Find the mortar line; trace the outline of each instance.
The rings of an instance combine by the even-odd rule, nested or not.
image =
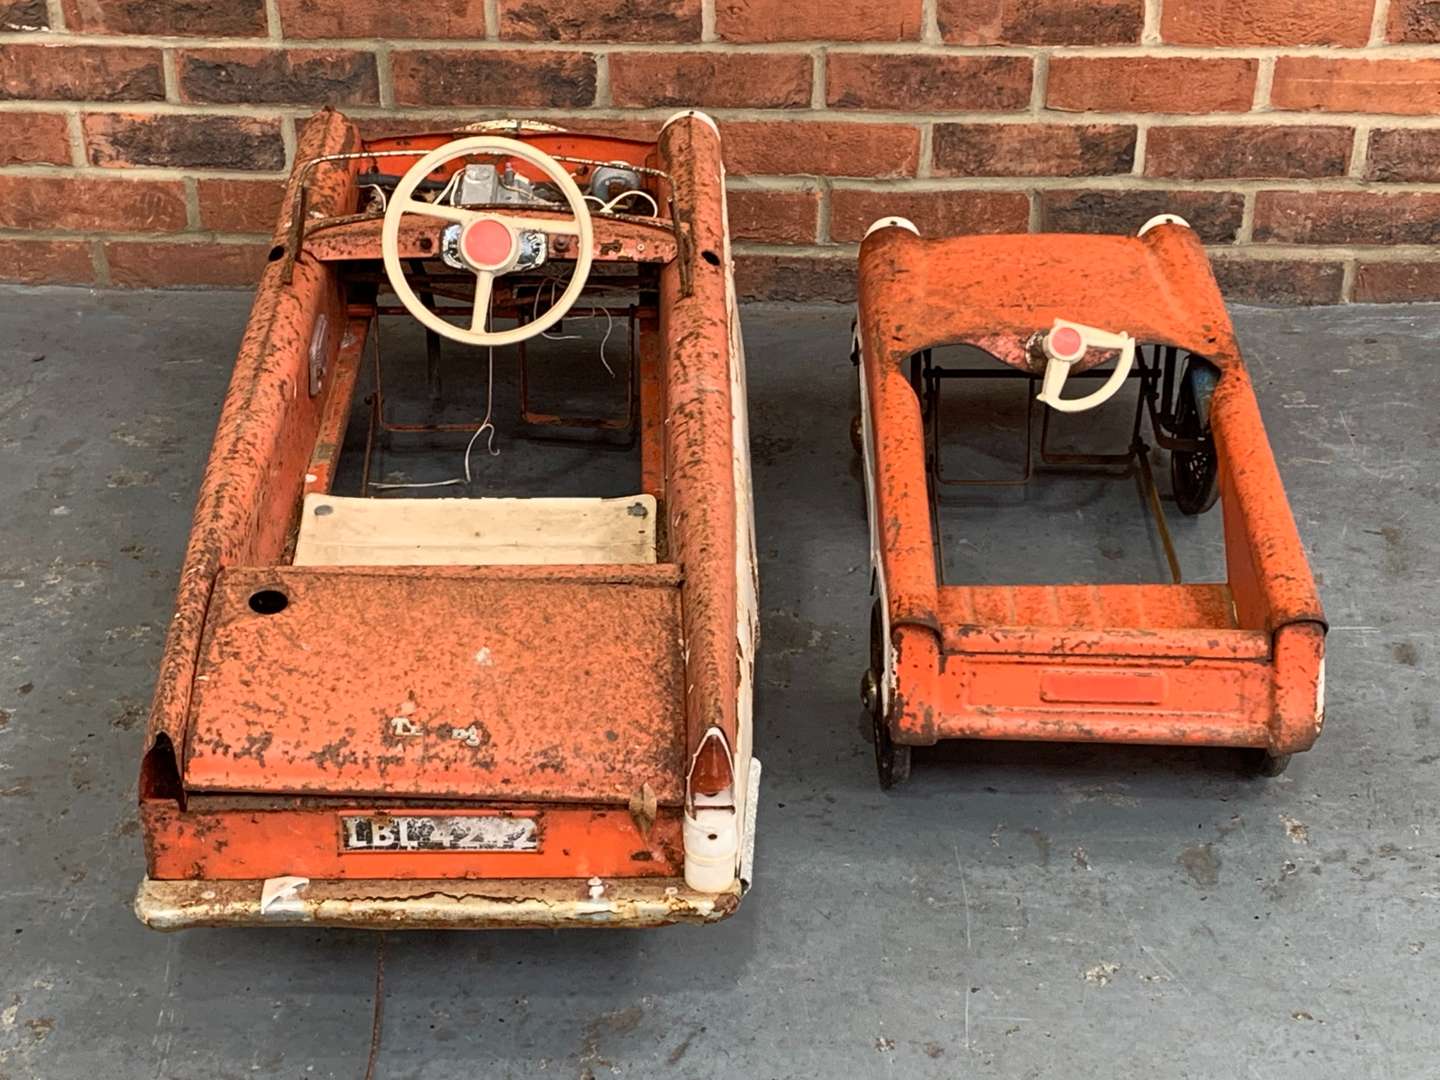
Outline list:
[[[1355,281],[1358,271],[1358,258],[1352,257],[1345,260],[1342,266],[1342,276],[1340,292],[1340,303],[1351,303]]]
[[[1272,113],[1271,99],[1276,63],[1275,57],[1261,59],[1257,65],[1256,82],[1252,107],[1252,112],[1259,113]]]
[[[824,47],[817,47],[812,54],[812,82],[811,109],[816,111],[825,110],[827,106],[828,96],[828,57]]]
[[[283,40],[283,29],[281,15],[279,9],[279,0],[265,0],[264,6],[266,19],[267,39],[273,42]]]
[[[499,0],[484,0],[483,7],[484,29],[484,40],[494,42],[500,40],[500,29],[501,21],[499,5]]]
[[[1247,244],[1253,242],[1253,235],[1256,195],[1252,191],[1243,193],[1242,202],[1241,220],[1236,233],[1235,244]]]
[[[1370,36],[1367,43],[1369,47],[1379,46],[1385,44],[1388,27],[1388,19],[1391,0],[1375,0],[1370,31]]]
[[[592,108],[608,108],[613,107],[613,101],[611,89],[610,60],[610,52],[603,52],[596,55],[595,60],[595,86]]]
[[[1347,174],[1350,178],[1362,181],[1366,179],[1370,138],[1373,128],[1368,124],[1357,124],[1355,128],[1350,159]]]
[[[922,0],[921,42],[929,44],[935,44],[943,42],[938,19],[938,0]]]
[[[1374,46],[1327,46],[1322,50],[1306,46],[1205,46],[1161,44],[1153,46],[1130,43],[1114,45],[962,45],[922,39],[904,42],[854,42],[819,39],[773,42],[734,42],[719,38],[707,41],[669,42],[618,42],[626,48],[652,52],[802,52],[820,45],[839,52],[881,54],[970,55],[977,56],[1030,55],[1038,48],[1053,56],[1126,59],[1133,58],[1272,59],[1283,57],[1351,59],[1378,59]],[[142,34],[65,33],[62,44],[143,47],[198,47],[221,48],[270,47],[279,50],[309,50],[322,48],[372,49],[383,43],[404,49],[447,49],[476,52],[497,49],[543,52],[593,52],[601,43],[583,41],[510,41],[491,36],[488,24],[485,38],[451,37],[378,38],[373,36],[292,38],[267,34],[208,39],[182,35]],[[1384,59],[1440,59],[1440,43],[1385,44]],[[0,31],[0,44],[35,44],[34,31]]]
[[[89,165],[81,109],[71,109],[66,111],[67,138],[71,155],[71,165],[77,168],[83,168]]]
[[[192,176],[186,176],[182,182],[187,222],[187,231],[192,232],[200,231],[201,223],[197,180]]]
[[[715,0],[701,0],[701,33],[700,38],[701,42],[712,42],[717,41]]]
[[[108,287],[111,283],[111,278],[107,254],[105,250],[104,242],[98,239],[92,239],[90,243],[90,251],[92,270],[95,276],[97,286]]]
[[[942,113],[916,113],[891,110],[859,110],[813,107],[792,109],[713,107],[707,110],[720,121],[735,122],[790,120],[854,124],[909,125],[929,120],[938,122],[1000,125],[1039,121],[1049,124],[1080,126],[1098,123],[1147,124],[1153,126],[1317,127],[1382,123],[1387,127],[1436,130],[1435,116],[1346,112],[1244,112],[1197,114],[1114,111],[1077,112],[1041,110],[1037,116],[1031,107],[1006,111],[971,110]],[[88,113],[127,113],[230,116],[271,118],[282,113],[307,118],[322,106],[318,103],[219,104],[158,101],[121,102],[39,99],[0,101],[0,112],[53,111],[66,108],[82,108]],[[404,105],[389,109],[372,103],[343,106],[342,111],[353,119],[428,119],[514,116],[516,109],[500,105]],[[674,111],[660,107],[612,108],[585,113],[587,119],[663,122]],[[574,119],[575,107],[545,106],[517,110],[530,117]]]
[[[1145,0],[1144,4],[1143,21],[1141,36],[1141,45],[1159,45],[1162,39],[1161,32],[1162,0]]]
[[[380,106],[387,109],[393,109],[395,105],[393,75],[390,50],[388,46],[383,45],[376,48],[374,52],[377,80],[377,89]]]
[[[181,104],[180,85],[177,56],[174,49],[167,47],[161,51],[162,74],[165,99],[168,103]]]

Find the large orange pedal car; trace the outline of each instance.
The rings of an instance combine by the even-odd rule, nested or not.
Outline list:
[[[376,927],[635,926],[720,919],[735,909],[748,882],[759,765],[750,755],[756,592],[743,360],[731,273],[719,136],[708,117],[681,113],[648,143],[505,121],[434,135],[363,140],[350,120],[326,110],[307,125],[204,475],[148,729],[139,787],[148,869],[135,908],[149,926],[305,923]],[[610,455],[608,498],[515,489],[526,455],[559,455],[525,475],[573,487],[594,455]],[[554,384],[582,375],[601,388],[581,409]],[[381,336],[388,342],[425,339],[424,362],[406,366]],[[421,479],[426,450],[445,464],[437,478]]]
[[[869,665],[861,685],[882,785],[887,787],[909,776],[911,748],[949,739],[1089,741],[1244,748],[1259,772],[1273,775],[1314,742],[1323,724],[1324,617],[1233,331],[1201,244],[1182,220],[1167,215],[1148,223],[1137,237],[1042,234],[924,239],[903,218],[878,221],[861,246],[854,360],[859,366],[861,413],[854,433],[864,457],[875,587]],[[1028,415],[1037,408],[1072,413],[1096,407],[1128,385],[1139,385],[1130,444],[1122,454],[1058,456],[1064,465],[1121,465],[1139,477],[1165,545],[1174,580],[1161,584],[946,584],[939,542],[940,390],[950,377],[1028,378],[1025,478],[1031,475]],[[1156,442],[1169,453],[1173,500],[1186,515],[1204,513],[1218,497],[1222,509],[1226,580],[1183,584],[1140,428],[1147,415]],[[960,371],[935,362],[934,349],[961,344],[976,347],[1006,366]]]

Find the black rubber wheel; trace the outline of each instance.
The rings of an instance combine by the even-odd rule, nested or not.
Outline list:
[[[1292,754],[1275,754],[1265,749],[1251,749],[1243,752],[1245,756],[1245,769],[1249,774],[1259,777],[1277,777],[1284,773],[1288,767],[1292,758]]]
[[[862,701],[871,720],[877,775],[881,788],[887,790],[909,779],[911,771],[911,747],[897,744],[892,740],[882,702],[879,681],[884,670],[883,620],[878,599],[872,607],[870,635],[870,666],[862,683]]]
[[[1213,437],[1207,424],[1202,425],[1198,407],[1195,382],[1197,370],[1191,364],[1179,384],[1175,415],[1175,434],[1181,438],[1202,441],[1201,449],[1194,451],[1172,451],[1170,455],[1171,484],[1176,504],[1182,513],[1193,516],[1205,513],[1214,505],[1218,496],[1218,462]]]

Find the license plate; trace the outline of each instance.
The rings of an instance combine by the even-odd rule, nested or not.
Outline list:
[[[539,850],[537,819],[530,817],[490,814],[449,816],[391,815],[342,816],[342,850],[349,852],[372,851],[479,851],[534,852]]]

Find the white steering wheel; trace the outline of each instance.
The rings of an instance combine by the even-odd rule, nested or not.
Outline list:
[[[593,259],[593,231],[591,217],[579,187],[560,163],[547,154],[523,142],[495,136],[481,136],[450,141],[420,158],[401,178],[387,204],[381,235],[382,256],[390,286],[407,310],[426,327],[452,340],[483,347],[512,345],[545,332],[561,320],[583,291]],[[556,219],[481,211],[423,201],[413,197],[417,186],[437,169],[457,158],[481,154],[517,158],[542,171],[564,196],[571,217]],[[399,235],[402,218],[409,213],[456,223],[461,229],[457,249],[461,261],[476,275],[476,285],[469,328],[446,321],[423,304],[405,277],[399,251]],[[487,327],[494,278],[513,269],[521,256],[520,231],[577,237],[578,242],[574,267],[567,287],[540,318],[505,331],[489,331]]]

